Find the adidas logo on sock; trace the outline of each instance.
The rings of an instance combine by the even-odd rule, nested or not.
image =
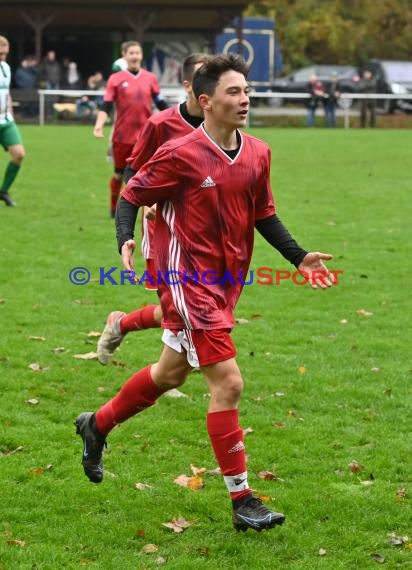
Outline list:
[[[213,179],[209,176],[207,176],[207,177],[202,183],[200,186],[202,188],[211,187],[216,186],[216,184]]]
[[[245,449],[245,447],[242,441],[239,441],[237,444],[230,449],[228,451],[229,454],[239,452]]]

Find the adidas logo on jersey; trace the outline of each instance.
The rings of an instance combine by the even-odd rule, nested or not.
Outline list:
[[[204,188],[216,186],[216,184],[213,179],[209,176],[207,176],[207,177],[202,183],[200,186],[202,188]]]
[[[245,449],[244,445],[242,441],[239,441],[237,444],[230,449],[228,451],[229,454],[235,453],[241,451]]]

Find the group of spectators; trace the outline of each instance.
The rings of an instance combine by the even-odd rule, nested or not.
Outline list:
[[[27,55],[21,62],[14,75],[14,85],[16,89],[33,90],[37,89],[66,90],[103,90],[106,84],[102,72],[97,71],[84,80],[79,72],[77,63],[66,57],[59,61],[54,50],[49,50],[40,63],[34,55]],[[99,103],[99,98],[84,96],[76,100],[66,103],[61,97],[58,102],[53,103],[53,109],[58,112],[58,108],[70,108],[78,118],[94,117]],[[27,116],[35,116],[38,112],[38,104],[34,101],[25,101],[22,105],[22,113]]]
[[[314,127],[316,114],[318,107],[323,107],[324,113],[324,127],[336,127],[336,111],[338,104],[338,100],[341,94],[339,86],[338,74],[335,71],[331,76],[329,81],[322,82],[315,74],[311,76],[308,83],[308,92],[310,96],[306,103],[307,113],[307,127]],[[364,128],[367,126],[369,114],[369,127],[375,127],[376,121],[376,101],[370,98],[360,99],[360,126]],[[376,93],[376,81],[370,70],[365,70],[359,82],[359,92],[366,94]]]

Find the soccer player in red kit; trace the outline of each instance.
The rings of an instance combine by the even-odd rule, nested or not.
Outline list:
[[[193,367],[199,366],[205,377],[210,394],[207,418],[207,429],[216,458],[232,501],[232,519],[236,530],[264,530],[283,523],[285,516],[266,507],[249,489],[243,433],[238,421],[238,406],[243,387],[243,380],[235,358],[236,352],[230,333],[234,323],[234,312],[251,259],[255,228],[292,263],[311,277],[314,288],[331,286],[334,280],[322,262],[332,255],[316,252],[308,253],[297,244],[277,217],[270,185],[270,150],[267,144],[238,130],[245,126],[249,108],[249,87],[246,79],[248,68],[239,55],[216,55],[198,69],[193,78],[193,89],[205,114],[204,123],[191,134],[163,145],[129,182],[120,199],[116,213],[117,238],[125,269],[133,270],[134,228],[138,207],[157,203],[155,234],[156,261],[165,278],[158,285],[163,313],[164,347],[158,362],[139,371],[128,380],[118,394],[94,413],[84,412],[77,417],[75,423],[84,445],[82,462],[86,477],[98,484],[103,478],[102,454],[106,437],[115,426],[154,404],[159,397],[169,389],[182,385]],[[202,279],[206,272],[213,272],[219,280]],[[316,281],[314,271],[324,270],[324,276]],[[166,278],[166,271],[174,271],[175,281]],[[184,274],[190,277],[184,283]]]
[[[149,160],[161,145],[169,140],[183,136],[191,132],[200,125],[203,120],[203,111],[193,93],[191,82],[195,70],[203,64],[209,56],[202,53],[194,53],[185,58],[182,67],[182,73],[183,85],[187,93],[186,101],[155,114],[150,117],[141,131],[136,142],[124,173],[124,178],[126,182]],[[121,311],[113,311],[108,315],[105,327],[97,345],[97,358],[101,364],[106,365],[111,359],[115,350],[121,343],[127,333],[134,331],[160,327],[162,316],[161,306],[157,304],[151,304],[127,314]],[[155,257],[153,240],[154,222],[145,215],[149,208],[144,208],[142,219],[142,254],[146,262],[146,272],[145,279],[146,289],[152,289],[157,290],[157,274],[154,257]]]
[[[123,174],[127,159],[131,154],[139,132],[152,113],[153,101],[159,110],[167,109],[167,105],[160,92],[160,88],[155,74],[146,70],[141,67],[143,56],[142,48],[139,42],[132,41],[123,43],[122,52],[127,63],[127,69],[119,71],[109,77],[105,91],[103,104],[97,115],[93,133],[95,137],[103,137],[103,126],[115,106],[115,118],[112,136],[112,150],[114,166],[114,172],[110,181],[110,208],[111,216],[114,217],[117,201],[122,186]]]

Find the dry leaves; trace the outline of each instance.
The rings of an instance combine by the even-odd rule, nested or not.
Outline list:
[[[43,372],[49,370],[49,367],[43,367],[38,363],[33,363],[28,366],[31,370],[38,372]]]
[[[306,369],[305,366],[302,366],[298,367],[298,369],[299,373],[303,375],[304,374],[306,373]]]
[[[82,354],[78,354],[72,355],[75,357],[73,358],[85,360],[97,359],[97,353],[95,352],[89,352],[87,353]]]
[[[354,473],[356,473],[362,470],[363,469],[363,465],[362,465],[358,462],[356,460],[352,460],[349,464],[348,467],[349,467],[351,472]]]
[[[400,500],[404,500],[406,498],[407,494],[407,492],[405,488],[402,488],[396,491],[396,497]]]
[[[46,339],[45,337],[41,336],[29,336],[29,340],[41,341],[45,341]]]
[[[142,548],[142,552],[146,554],[150,554],[154,553],[158,551],[158,547],[154,544],[149,543],[149,544],[144,545]]]
[[[197,476],[189,477],[185,475],[181,475],[175,479],[174,482],[179,485],[185,487],[189,488],[192,490],[197,490],[201,489],[204,485],[203,480],[201,477]]]
[[[360,309],[356,311],[356,313],[357,315],[366,317],[374,315],[373,314],[373,313],[368,311],[364,309]]]
[[[185,520],[181,515],[178,519],[174,518],[173,518],[171,522],[166,523],[162,523],[163,526],[172,530],[176,533],[180,533],[184,531],[188,527],[192,526],[193,523]]]
[[[371,554],[371,559],[376,562],[382,564],[386,563],[385,562],[385,558],[381,555],[377,553],[373,553],[375,554]]]
[[[138,490],[145,491],[143,490],[148,490],[153,488],[153,486],[144,483],[138,482],[136,483],[135,484],[135,488]]]
[[[167,391],[164,395],[173,398],[187,398],[188,396],[179,390],[174,388]]]
[[[235,321],[237,324],[248,324],[249,322],[249,320],[242,318],[236,318]]]
[[[324,556],[328,553],[327,552],[324,548],[320,548],[318,552],[318,555],[320,556]]]
[[[102,333],[97,331],[90,331],[87,335],[86,334],[87,338],[96,338],[100,337]]]
[[[40,402],[37,399],[33,398],[26,400],[26,403],[30,405],[36,405]]]

